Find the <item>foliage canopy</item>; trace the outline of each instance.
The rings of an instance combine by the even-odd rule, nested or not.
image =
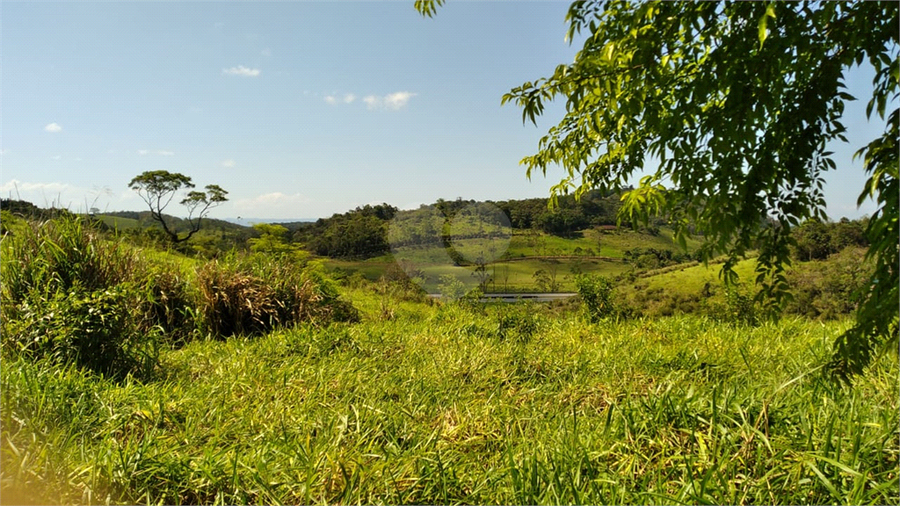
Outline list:
[[[574,1],[567,14],[567,40],[584,33],[585,41],[572,64],[559,65],[549,77],[522,84],[501,99],[521,106],[524,120],[535,122],[547,102],[561,96],[566,102],[565,117],[540,140],[538,152],[521,160],[529,175],[560,166],[566,174],[553,189],[553,197],[573,191],[577,197],[593,187],[606,191],[621,191],[637,171],[651,167],[652,174],[641,179],[638,187],[623,196],[622,218],[647,220],[651,215],[668,215],[682,245],[692,224],[705,239],[700,255],[705,261],[724,253],[729,255],[721,274],[729,284],[737,280],[733,265],[751,249],[759,250],[757,280],[762,286],[759,297],[775,310],[790,298],[784,267],[790,265],[791,229],[810,218],[825,219],[822,172],[837,168],[826,145],[834,139],[846,140],[840,119],[847,101],[856,99],[845,91],[844,71],[867,62],[874,68],[873,92],[866,112],[886,122],[884,134],[859,150],[869,177],[859,201],[872,197],[878,205],[867,230],[876,267],[857,314],[857,326],[837,340],[833,370],[844,379],[864,369],[878,345],[897,339],[898,302],[898,109],[885,110],[896,103],[898,88],[898,4],[893,2],[637,2],[633,1]],[[443,1],[416,1],[419,12],[430,17]]]

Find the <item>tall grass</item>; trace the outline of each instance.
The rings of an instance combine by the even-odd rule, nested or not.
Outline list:
[[[400,311],[389,322],[367,314],[361,324],[302,325],[253,339],[236,338],[223,342],[196,342],[162,354],[164,376],[154,383],[93,381],[82,370],[45,368],[41,362],[9,361],[0,372],[3,395],[0,479],[5,486],[29,487],[42,482],[59,502],[248,503],[695,503],[886,504],[898,502],[898,367],[894,358],[882,360],[850,390],[837,386],[812,369],[830,355],[829,344],[846,325],[789,319],[753,328],[721,324],[697,317],[590,324],[579,316],[553,317],[536,309],[501,306],[474,313],[457,304],[438,308],[420,304],[416,315]],[[355,305],[378,311],[378,294],[359,291],[353,294]]]
[[[232,255],[222,262],[212,261],[200,266],[193,277],[185,264],[141,251],[114,238],[104,237],[79,218],[62,218],[40,223],[31,223],[2,241],[3,256],[0,307],[2,314],[2,346],[7,354],[51,359],[56,363],[74,363],[99,373],[120,378],[132,373],[146,376],[154,370],[159,345],[181,345],[205,334],[222,338],[238,333],[257,334],[307,321],[351,321],[358,318],[353,307],[340,299],[337,289],[317,266],[265,255]]]
[[[320,322],[329,320],[352,321],[359,318],[352,306],[340,300],[336,286],[324,276],[320,266],[316,264],[308,265],[293,261],[290,256],[252,255],[239,255],[233,254],[220,261],[214,259],[198,270],[197,279],[200,295],[199,310],[202,314],[204,324],[212,335],[226,337],[238,334],[263,334],[276,328],[308,321]]]
[[[118,243],[103,240],[80,219],[68,217],[29,225],[15,235],[3,239],[3,261],[1,269],[0,311],[2,315],[2,341],[5,352],[50,359],[57,363],[74,363],[100,373],[118,377],[133,373],[147,374],[155,367],[157,353],[155,336],[151,335],[151,325],[143,320],[141,285],[134,281],[135,272],[141,271],[142,265],[135,253]]]

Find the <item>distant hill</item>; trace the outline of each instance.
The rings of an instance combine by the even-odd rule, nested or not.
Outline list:
[[[280,224],[290,229],[292,225],[304,223],[310,223],[314,222],[319,218],[303,218],[281,219],[260,218],[226,217],[221,220],[248,227],[253,226],[251,225],[261,223],[274,224]]]
[[[122,229],[135,228],[146,228],[159,226],[157,222],[152,218],[150,211],[119,211],[100,214],[96,216],[110,227]],[[223,220],[211,218],[204,218],[202,222],[202,229],[209,231],[249,232],[249,227]],[[186,232],[189,228],[187,220],[167,215],[163,215],[166,219],[168,223],[173,223],[176,231],[181,232]]]

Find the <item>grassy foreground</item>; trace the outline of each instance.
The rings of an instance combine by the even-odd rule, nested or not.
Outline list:
[[[898,503],[898,369],[895,357],[884,358],[851,389],[838,387],[813,369],[828,358],[831,342],[844,326],[795,320],[754,328],[737,328],[695,317],[588,324],[579,315],[555,316],[528,307],[500,306],[483,311],[398,302],[393,319],[279,331],[261,338],[191,343],[182,349],[164,352],[157,379],[115,383],[75,369],[53,368],[34,362],[5,360],[2,369],[2,481],[4,502],[277,503],[819,503]],[[380,302],[360,289],[353,302],[371,316]]]

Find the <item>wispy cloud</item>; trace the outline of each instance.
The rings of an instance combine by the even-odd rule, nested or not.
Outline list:
[[[269,57],[272,55],[271,50],[268,48],[264,48],[260,53],[262,56]]]
[[[51,156],[51,159],[54,160],[60,160],[62,158],[61,155],[54,155],[56,156]]]
[[[398,110],[406,106],[409,102],[411,98],[416,96],[418,94],[405,91],[400,91],[383,96],[369,95],[363,98],[363,102],[365,102],[370,110],[383,109],[394,110]]]
[[[417,95],[416,93],[411,93],[406,91],[402,91],[387,95],[384,99],[385,104],[387,108],[394,109],[399,109],[407,105],[407,104],[411,98]]]
[[[49,124],[44,127],[44,131],[51,133],[57,133],[62,131],[62,126],[54,122]]]
[[[349,104],[355,101],[356,97],[353,93],[348,93],[343,97],[343,101],[344,103]]]
[[[227,159],[222,161],[221,165],[225,168],[234,168],[236,165],[235,161],[231,159]]]
[[[166,150],[156,150],[138,149],[137,154],[141,156],[145,156],[151,154],[162,156],[173,156],[176,154],[172,151]]]
[[[231,75],[247,77],[255,77],[259,76],[261,72],[260,69],[253,69],[240,65],[242,66],[233,67],[225,69],[222,71],[224,75]]]
[[[324,97],[324,101],[330,105],[333,105],[337,104],[338,100],[335,96],[331,95],[329,95]]]

